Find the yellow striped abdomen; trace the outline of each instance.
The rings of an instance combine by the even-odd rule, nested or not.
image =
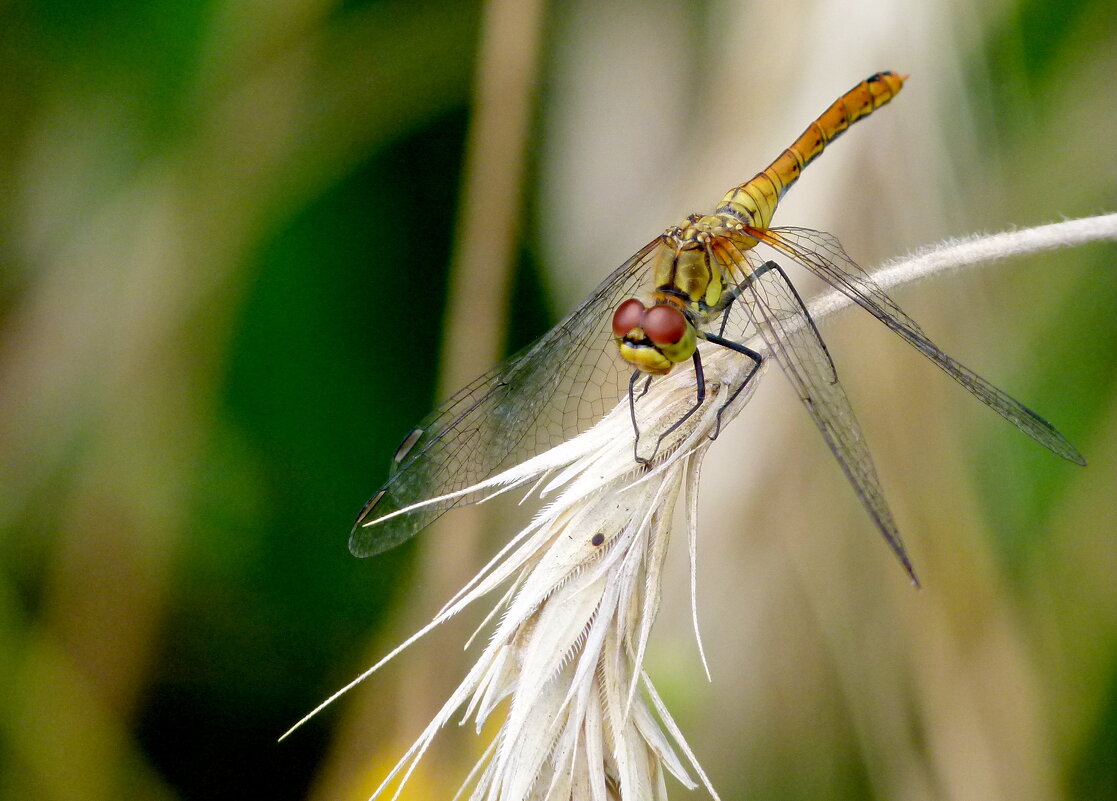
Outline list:
[[[890,101],[900,91],[907,76],[900,76],[892,72],[881,72],[872,76],[844,94],[807,128],[772,164],[749,181],[730,190],[718,205],[714,215],[728,215],[754,228],[768,228],[779,201],[798,178],[803,169],[822,153],[828,144],[856,122]]]

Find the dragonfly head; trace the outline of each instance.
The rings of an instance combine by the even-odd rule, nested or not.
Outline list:
[[[648,308],[638,299],[630,298],[619,305],[613,316],[612,327],[622,358],[640,370],[655,375],[666,375],[675,364],[689,360],[697,348],[697,330],[691,321],[678,306],[667,300],[658,300]]]

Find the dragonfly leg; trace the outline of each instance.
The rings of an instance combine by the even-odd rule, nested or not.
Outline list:
[[[642,460],[638,452],[640,433],[636,417],[635,407],[636,397],[636,387],[637,381],[642,374],[640,370],[634,370],[630,378],[628,394],[630,413],[634,434],[634,458],[637,463],[645,465],[648,460]],[[650,385],[650,376],[649,381],[639,395],[642,397]]]
[[[717,336],[724,337],[732,304],[756,281],[769,271],[774,269],[783,272],[778,264],[769,260],[756,268],[737,285],[729,287],[723,293],[722,297],[711,311],[711,316],[721,314],[721,321]]]
[[[730,313],[730,308],[735,300],[740,296],[742,290],[738,287],[734,287],[725,293],[726,299],[721,305],[723,309],[721,316],[720,326],[718,332],[718,337],[724,337]]]
[[[716,439],[720,432],[722,421],[722,415],[726,408],[738,397],[741,392],[751,381],[759,369],[763,361],[761,354],[739,343],[724,338],[719,335],[707,334],[706,339],[713,343],[741,354],[753,360],[754,364],[749,372],[733,391],[725,403],[718,409],[715,429],[710,439]]]
[[[639,428],[636,420],[635,403],[648,392],[653,376],[649,374],[643,387],[637,395],[636,388],[637,381],[642,374],[641,370],[635,370],[630,378],[628,395],[630,410],[630,416],[632,421],[635,438],[634,443],[634,448],[638,447],[639,439]],[[636,462],[643,462],[637,454]]]
[[[710,438],[715,440],[720,433],[723,412],[733,402],[752,379],[763,362],[763,357],[757,352],[743,345],[725,337],[725,330],[727,326],[732,304],[758,279],[773,269],[783,273],[778,264],[772,261],[766,261],[742,280],[740,284],[727,289],[718,305],[721,316],[721,322],[717,335],[706,334],[707,340],[753,359],[754,365],[746,377],[733,391],[731,395],[718,411],[715,429]]]
[[[706,386],[703,369],[699,352],[695,350],[692,359],[694,365],[696,385],[696,393],[694,405],[659,436],[650,457],[640,457],[638,451],[639,430],[636,428],[637,441],[634,446],[635,458],[638,463],[644,465],[648,464],[654,460],[664,439],[673,433],[703,405],[706,395]],[[630,404],[632,411],[634,428],[636,425],[634,405]],[[630,383],[630,398],[631,396],[631,388],[635,381],[635,376]]]

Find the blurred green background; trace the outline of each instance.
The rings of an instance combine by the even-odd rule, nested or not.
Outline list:
[[[452,2],[29,2],[0,5],[0,799],[363,799],[433,714],[465,663],[456,632],[408,655],[280,745],[277,735],[427,618],[511,531],[492,521],[481,536],[455,536],[455,521],[390,554],[362,562],[347,555],[346,533],[402,435],[446,392],[551,325],[604,275],[656,233],[762,168],[840,93],[879,68],[913,73],[902,96],[827,152],[789,196],[776,221],[833,231],[865,266],[941,238],[1117,210],[1117,6],[1110,0],[951,3],[845,2],[456,3]],[[1080,471],[1035,448],[871,321],[850,313],[827,324],[827,337],[926,589],[911,591],[776,370],[707,460],[699,602],[714,682],[705,684],[689,637],[684,553],[656,634],[649,668],[724,799],[1117,799],[1117,247],[1097,245],[938,280],[897,295],[944,348],[1052,419],[1091,461]],[[469,732],[451,732],[404,796],[449,799],[481,746]]]

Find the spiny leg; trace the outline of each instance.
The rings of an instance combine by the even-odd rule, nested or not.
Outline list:
[[[729,316],[733,302],[738,298],[742,290],[738,287],[734,287],[725,293],[725,298],[720,305],[722,308],[720,325],[717,336],[724,337],[729,318]]]
[[[633,424],[636,432],[636,440],[634,444],[634,453],[637,463],[645,465],[654,460],[664,439],[673,433],[688,419],[701,408],[706,396],[706,385],[699,351],[695,350],[692,359],[694,366],[696,385],[695,404],[658,437],[655,447],[650,457],[644,458],[638,454],[639,432],[635,417],[635,407],[631,399],[636,378],[635,374],[630,382],[630,409],[632,413]]]
[[[722,415],[725,410],[739,395],[757,373],[763,361],[763,355],[741,344],[717,335],[707,334],[706,339],[715,344],[721,346],[752,359],[754,363],[752,368],[747,375],[732,392],[729,398],[719,408],[717,412],[715,430],[710,436],[711,441],[719,436],[722,423]]]
[[[762,264],[742,279],[740,284],[727,288],[718,302],[710,311],[711,315],[721,314],[721,323],[718,333],[718,337],[724,337],[732,304],[757,280],[772,269],[782,272],[782,268],[775,262],[770,260]]]
[[[634,433],[634,458],[637,463],[644,463],[640,458],[638,452],[640,433],[636,417],[635,406],[636,396],[635,391],[637,380],[641,375],[641,371],[637,369],[633,371],[629,383],[628,395],[630,411],[630,416]],[[644,393],[649,388],[645,385]]]
[[[632,423],[634,435],[634,459],[639,464],[645,465],[655,457],[655,451],[649,459],[640,458],[638,450],[640,438],[640,432],[636,416],[635,403],[647,393],[654,376],[648,375],[642,389],[637,393],[636,388],[638,379],[644,374],[638,369],[633,371],[629,383],[628,395],[630,411],[630,418]],[[655,450],[658,451],[658,442]]]
[[[727,290],[718,305],[721,315],[721,322],[717,335],[706,334],[707,340],[746,356],[754,361],[754,365],[746,377],[733,391],[730,397],[718,410],[715,429],[710,438],[715,440],[719,435],[722,422],[722,415],[726,408],[735,400],[756,374],[764,360],[760,353],[724,337],[732,305],[752,283],[774,268],[782,274],[782,270],[776,262],[770,260],[765,262],[744,278],[740,284]]]

